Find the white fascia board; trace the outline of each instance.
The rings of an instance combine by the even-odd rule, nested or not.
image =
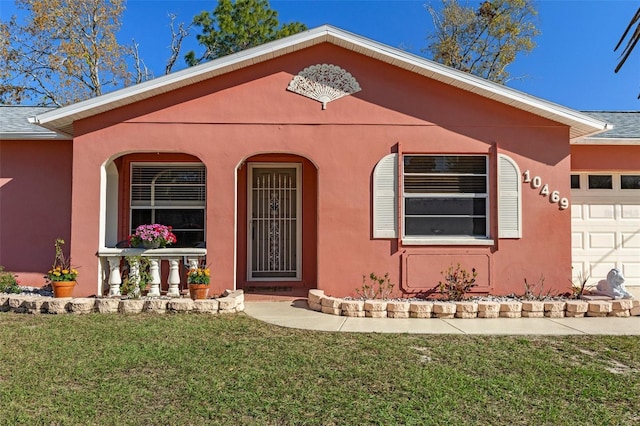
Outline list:
[[[640,138],[606,138],[588,137],[580,138],[576,140],[571,142],[572,145],[590,145],[613,146],[629,146],[640,145]]]
[[[72,137],[68,135],[55,132],[0,132],[0,140],[72,140]]]
[[[37,124],[53,130],[58,130],[78,119],[84,118],[157,95],[280,56],[289,52],[327,41],[354,51],[364,50],[371,57],[479,95],[572,127],[572,139],[599,133],[607,129],[607,123],[580,112],[559,105],[489,81],[383,44],[330,26],[325,25],[193,67],[186,69],[75,104],[36,116]]]

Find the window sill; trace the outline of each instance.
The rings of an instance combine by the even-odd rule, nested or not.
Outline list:
[[[401,242],[404,246],[420,245],[445,245],[450,246],[454,245],[465,246],[490,246],[494,245],[494,240],[486,238],[403,238]]]

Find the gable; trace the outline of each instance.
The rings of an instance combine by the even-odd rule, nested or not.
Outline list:
[[[289,56],[293,53],[319,44],[328,43],[390,65],[396,69],[404,70],[495,101],[568,126],[571,139],[596,133],[606,128],[606,123],[570,109],[559,106],[471,75],[444,66],[433,62],[329,26],[323,26],[204,64],[146,82],[35,117],[35,121],[46,128],[74,135],[74,122],[166,93],[190,86],[242,69],[253,67],[276,58]]]
[[[491,127],[512,128],[562,128],[568,133],[567,126],[440,82],[328,43],[323,43],[245,68],[84,119],[75,123],[75,136],[91,131],[120,123],[176,123],[201,125],[226,124],[347,125],[432,126],[444,128],[456,133],[473,133],[474,138],[480,136],[471,130]],[[286,89],[302,70],[317,64],[330,64],[350,73],[357,82],[361,90],[328,103],[323,111],[322,103]]]

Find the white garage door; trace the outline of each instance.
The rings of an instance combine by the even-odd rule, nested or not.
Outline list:
[[[576,174],[572,175],[572,259],[574,279],[581,273],[590,277],[589,284],[594,284],[605,278],[610,269],[617,268],[623,272],[627,285],[640,285],[640,172],[636,173],[620,173]]]

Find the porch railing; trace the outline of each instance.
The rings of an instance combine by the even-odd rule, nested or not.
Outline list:
[[[138,257],[145,257],[149,260],[150,286],[147,296],[161,296],[161,269],[162,261],[167,261],[169,268],[167,283],[168,287],[166,295],[172,297],[179,297],[181,280],[181,267],[187,269],[195,267],[204,260],[206,253],[206,248],[169,248],[149,249],[127,248],[103,248],[98,251],[102,269],[102,281],[103,289],[108,284],[109,296],[116,296],[121,295],[120,287],[122,283],[121,264],[123,260],[129,264],[129,277],[139,277],[139,264]]]

